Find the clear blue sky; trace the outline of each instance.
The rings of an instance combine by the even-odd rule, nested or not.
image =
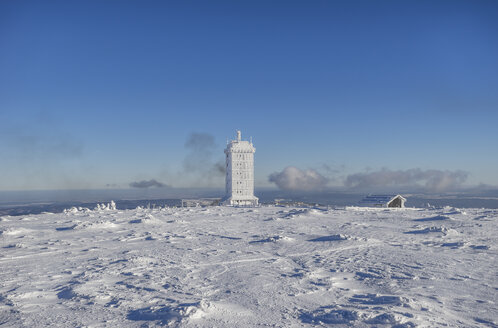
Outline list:
[[[498,1],[109,1],[0,1],[0,190],[126,187],[133,181],[153,179],[175,186],[223,185],[223,177],[200,181],[184,170],[183,163],[189,152],[184,143],[193,132],[213,135],[212,161],[223,160],[225,140],[241,128],[244,137],[252,136],[256,149],[256,186],[268,186],[268,175],[290,166],[340,176],[384,168],[395,170],[421,169],[462,170],[470,173],[467,184],[498,184]],[[331,167],[334,173],[324,171],[324,165]]]

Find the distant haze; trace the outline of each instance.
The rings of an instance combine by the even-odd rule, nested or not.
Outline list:
[[[128,185],[133,188],[146,188],[157,187],[161,188],[164,187],[168,187],[167,185],[157,181],[154,179],[150,179],[152,180],[145,180],[133,182],[132,182]]]

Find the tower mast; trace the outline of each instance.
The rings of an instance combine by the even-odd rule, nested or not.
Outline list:
[[[225,150],[226,158],[226,195],[222,203],[226,205],[245,206],[254,206],[258,205],[258,198],[254,196],[254,157],[255,149],[250,141],[242,140],[240,130],[237,130],[236,139],[229,142]]]

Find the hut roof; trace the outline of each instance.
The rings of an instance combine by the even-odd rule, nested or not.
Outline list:
[[[403,196],[399,195],[367,195],[360,203],[360,205],[365,206],[373,206],[371,207],[385,206],[393,200],[399,197],[404,201],[406,201],[406,200]]]

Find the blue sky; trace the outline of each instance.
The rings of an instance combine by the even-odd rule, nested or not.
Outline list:
[[[130,182],[153,179],[176,187],[223,186],[223,176],[205,177],[206,172],[185,172],[184,164],[191,151],[184,143],[195,133],[210,137],[208,162],[223,160],[225,141],[241,129],[244,137],[252,136],[256,149],[256,186],[270,186],[269,175],[290,166],[306,170],[315,170],[328,179],[330,185],[341,185],[348,175],[386,170],[405,171],[413,169],[468,172],[464,185],[498,183],[498,2],[494,1],[70,1],[1,1],[0,9],[0,190],[127,187]]]

